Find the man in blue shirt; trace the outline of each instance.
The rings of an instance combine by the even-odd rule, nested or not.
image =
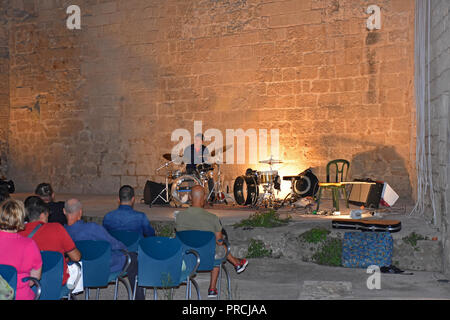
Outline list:
[[[100,241],[108,241],[111,245],[111,257],[110,272],[112,273],[117,272],[122,270],[126,262],[126,257],[121,250],[127,250],[127,247],[121,242],[111,236],[105,228],[98,224],[92,222],[88,223],[81,220],[83,212],[82,205],[80,201],[76,199],[70,199],[65,202],[64,213],[67,218],[67,224],[65,227],[73,241],[89,240]],[[137,254],[130,251],[131,263],[127,270],[129,280],[132,290],[134,290],[135,280],[137,273]],[[145,299],[143,288],[138,288],[136,295],[137,300]]]
[[[155,231],[152,227],[145,213],[133,210],[135,199],[134,189],[131,186],[125,185],[119,189],[119,208],[106,214],[103,220],[103,225],[106,230],[111,231],[119,230],[126,231],[130,231],[139,233],[141,237],[146,237],[155,236]]]

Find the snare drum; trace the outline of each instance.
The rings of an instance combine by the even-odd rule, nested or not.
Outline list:
[[[270,171],[258,171],[258,175],[259,183],[263,184],[274,183],[276,178],[277,175],[278,177],[278,171],[274,170]]]

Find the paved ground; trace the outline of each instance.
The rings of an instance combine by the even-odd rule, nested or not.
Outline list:
[[[230,264],[227,264],[231,279],[232,299],[237,300],[287,300],[312,299],[450,299],[450,284],[444,274],[428,272],[415,272],[411,275],[380,274],[379,289],[368,289],[367,282],[370,276],[373,281],[373,275],[368,273],[363,269],[356,269],[329,267],[298,261],[291,261],[284,259],[262,258],[249,260],[248,270],[238,276]],[[419,217],[409,217],[411,204],[399,204],[389,212],[383,212],[388,219],[394,217],[402,221],[403,232],[408,233],[415,229],[425,235],[437,235],[437,231],[427,224]],[[76,197],[80,199],[84,206],[85,215],[100,217],[117,206],[116,196],[102,196],[68,195],[58,195],[58,200],[65,200],[71,197]],[[228,208],[210,209],[220,217],[224,225],[230,225],[248,216],[254,211],[246,209]],[[151,221],[172,221],[174,208],[162,207],[149,207],[143,204],[136,204],[136,209],[145,212]],[[321,216],[303,215],[298,212],[292,212],[288,210],[294,220],[301,221],[324,220],[334,218],[329,216]],[[209,282],[209,274],[199,274],[196,278],[200,288],[202,299],[206,299],[207,289]],[[100,299],[109,300],[113,298],[113,284],[100,291]],[[184,299],[185,285],[174,291],[173,299]],[[158,290],[159,299],[168,300],[170,291]],[[119,299],[127,299],[126,291],[124,286],[120,283]],[[23,200],[28,194],[14,194],[15,197]],[[148,290],[147,299],[153,299],[153,290]],[[342,209],[341,214],[348,214],[349,209]],[[84,294],[79,294],[76,299],[84,299]],[[95,292],[91,291],[91,299],[95,299]],[[224,291],[222,298],[227,298]],[[323,208],[327,208],[325,202]]]
[[[450,283],[439,281],[447,279],[439,273],[421,272],[416,272],[412,275],[401,275],[381,274],[380,281],[380,289],[368,289],[367,282],[371,274],[366,274],[367,270],[329,267],[325,267],[310,263],[295,262],[279,259],[262,258],[250,260],[247,270],[238,276],[228,263],[228,268],[230,272],[232,295],[233,300],[278,300],[319,299],[361,299],[365,300],[380,299],[402,299],[406,300],[419,299],[450,299]],[[209,274],[199,274],[196,278],[199,285],[202,299],[207,299],[207,289],[209,282]],[[113,285],[100,291],[100,299],[109,300],[113,298]],[[174,299],[185,299],[185,286],[181,286],[174,291]],[[169,299],[170,291],[158,290],[158,299],[165,300]],[[120,283],[119,299],[126,299],[126,291],[124,286]],[[153,290],[148,290],[146,295],[147,299],[153,299]],[[95,299],[95,292],[91,290],[91,299]],[[222,291],[222,298],[226,299],[226,292]],[[77,299],[84,299],[84,295],[80,294]],[[193,299],[197,299],[193,290]],[[227,285],[223,279],[222,286]]]

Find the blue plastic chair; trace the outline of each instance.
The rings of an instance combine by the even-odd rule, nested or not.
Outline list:
[[[89,288],[97,288],[97,292],[96,299],[99,299],[100,288],[106,287],[111,283],[115,282],[114,300],[117,300],[118,294],[118,282],[121,281],[127,289],[129,300],[131,300],[131,289],[129,284],[125,281],[126,271],[131,262],[131,259],[127,251],[122,251],[127,257],[127,262],[121,271],[112,273],[110,272],[111,252],[111,246],[109,242],[105,241],[83,240],[74,242],[76,246],[82,254],[83,274],[83,285],[85,289],[85,299],[89,301]]]
[[[109,234],[110,234],[116,239],[123,243],[127,248],[128,252],[137,252],[138,250],[138,245],[139,241],[141,238],[140,234],[136,232],[120,230],[108,230]]]
[[[214,267],[219,267],[218,288],[218,292],[217,299],[220,299],[221,289],[222,270],[225,272],[227,281],[228,299],[232,300],[231,291],[231,280],[229,276],[228,271],[224,265],[230,252],[230,245],[226,239],[223,240],[227,249],[226,254],[222,257],[217,259],[215,258],[216,240],[215,235],[213,232],[197,230],[176,231],[176,236],[182,243],[185,250],[192,249],[197,251],[200,257],[201,263],[197,270],[200,272],[211,272]],[[193,262],[188,256],[187,263],[189,266],[193,264]]]
[[[190,283],[193,282],[199,294],[197,283],[191,277],[195,275],[196,269],[200,263],[198,253],[193,250],[189,250],[183,251],[183,247],[181,243],[178,239],[165,237],[150,237],[139,240],[138,250],[138,274],[135,283],[135,289],[133,295],[133,299],[135,298],[137,287],[144,287],[144,293],[146,288],[150,287],[154,288],[154,300],[157,300],[157,288],[171,288],[172,290],[185,282],[187,286],[186,295],[186,299],[189,298],[188,293],[190,290]],[[187,268],[183,272],[182,268],[185,257],[191,254],[195,256],[196,264],[192,269]]]
[[[59,300],[66,297],[70,300],[73,289],[69,289],[66,285],[62,285],[63,276],[64,268],[63,261],[64,257],[60,252],[48,251],[41,251],[41,255],[43,263],[42,270],[42,275],[40,280],[41,286],[42,291],[39,300]],[[74,262],[79,268],[81,268],[80,263]],[[75,281],[74,288],[79,280],[79,279]]]
[[[8,265],[0,264],[0,275],[5,279],[15,292],[16,292],[17,286],[17,269],[13,266]],[[24,282],[31,281],[33,282],[36,289],[35,293],[35,297],[34,300],[39,300],[39,298],[41,294],[41,288],[40,281],[37,279],[33,277],[26,277],[21,280]]]

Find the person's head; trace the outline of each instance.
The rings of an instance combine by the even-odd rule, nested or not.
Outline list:
[[[0,203],[0,230],[11,232],[16,232],[20,231],[24,229],[24,220],[26,215],[24,205],[22,201],[16,200],[10,198]]]
[[[48,221],[49,212],[49,208],[47,204],[40,197],[36,196],[29,196],[25,201],[24,203],[27,217],[29,222],[37,221],[41,221],[47,223]]]
[[[82,206],[81,202],[77,199],[72,198],[66,201],[65,204],[63,211],[66,216],[68,223],[69,226],[75,223],[81,219],[82,215]]]
[[[120,204],[127,205],[134,205],[135,199],[135,195],[134,190],[131,186],[127,185],[125,185],[121,187],[119,191],[119,200]]]
[[[54,192],[50,184],[48,183],[42,183],[38,185],[35,190],[35,194],[39,196],[46,202],[50,202],[54,200]]]
[[[5,184],[0,184],[0,203],[9,198],[10,196],[9,190],[7,185]]]
[[[192,206],[195,207],[204,207],[205,201],[205,189],[200,185],[196,185],[192,187],[191,192]]]
[[[201,147],[203,143],[204,138],[203,134],[199,133],[195,135],[194,140],[194,146],[197,148]]]

